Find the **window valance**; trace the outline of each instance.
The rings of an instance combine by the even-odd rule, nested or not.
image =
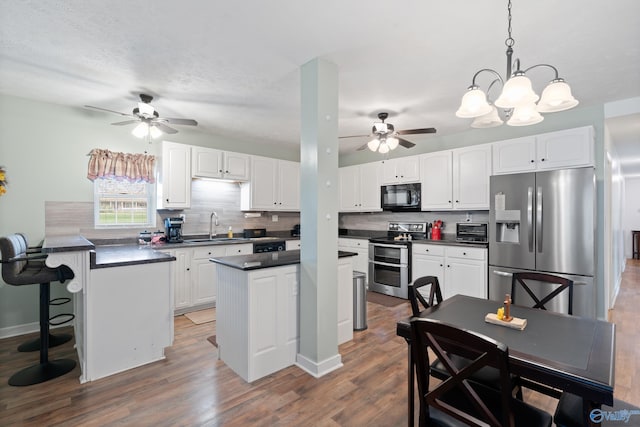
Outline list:
[[[155,183],[155,156],[144,154],[134,154],[118,152],[114,152],[104,149],[93,149],[89,154],[87,178],[92,181],[98,178],[111,178],[127,180],[134,182],[143,181],[150,183]]]

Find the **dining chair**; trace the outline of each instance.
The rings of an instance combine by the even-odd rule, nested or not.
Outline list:
[[[567,311],[569,315],[573,315],[573,281],[569,279],[546,273],[530,272],[516,272],[512,275],[511,298],[513,304],[517,304],[517,289],[522,288],[534,303],[531,308],[537,308],[547,310],[546,305],[556,298],[560,298],[560,294],[566,290],[568,293],[568,306]],[[557,285],[553,290],[545,295],[537,295],[531,288],[531,281],[542,282],[550,286]]]
[[[418,386],[420,401],[420,426],[431,425],[434,419],[447,425],[450,418],[471,426],[520,427],[551,426],[552,418],[550,414],[513,397],[511,390],[511,378],[508,349],[505,345],[488,337],[429,318],[412,317],[411,321],[414,358],[417,365]],[[437,359],[444,365],[450,376],[431,389],[429,381],[430,376],[429,355],[426,348],[431,348]],[[496,390],[476,382],[472,378],[473,374],[486,367],[496,368],[499,373],[500,388]],[[457,355],[467,360],[467,364],[461,367],[451,361],[451,355]]]
[[[413,316],[419,316],[421,311],[427,308],[431,307],[442,302],[443,300],[438,278],[435,276],[424,276],[414,280],[413,284],[409,288],[408,294],[412,310]],[[500,389],[499,370],[490,367],[486,367],[477,371],[473,375],[473,380],[495,389]],[[440,361],[436,359],[431,365],[431,375],[437,379],[444,380],[450,376],[448,372]],[[458,366],[465,366],[469,361],[457,355],[451,355],[452,362]],[[512,385],[517,397],[522,400],[521,388],[513,381]],[[426,286],[430,286],[428,293],[428,298],[424,295],[428,292],[421,292],[420,289]]]
[[[618,399],[614,399],[613,407],[604,404],[600,410],[590,411],[588,415],[600,426],[609,426],[636,425],[640,424],[640,408]],[[565,392],[560,398],[554,416],[554,422],[557,427],[583,427],[584,414],[583,399],[579,396]]]

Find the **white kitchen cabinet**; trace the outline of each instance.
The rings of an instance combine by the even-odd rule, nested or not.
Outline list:
[[[191,149],[191,164],[192,177],[197,178],[209,178],[245,181],[249,179],[250,156],[245,154],[230,152],[204,147],[193,146]]]
[[[184,209],[190,207],[191,197],[191,147],[188,145],[164,141],[162,142],[162,156],[160,164],[160,170],[158,186],[158,209]]]
[[[493,174],[505,174],[576,167],[592,166],[594,150],[593,141],[593,130],[591,126],[577,128],[496,142],[493,146]]]
[[[285,249],[286,251],[293,250],[299,250],[301,246],[301,241],[299,240],[287,240],[285,243]]]
[[[174,269],[174,305],[175,313],[179,314],[213,306],[216,300],[216,264],[210,262],[209,258],[253,253],[253,244],[216,245],[202,246],[191,248],[181,248],[168,252],[177,258]]]
[[[380,162],[372,162],[372,163],[343,167],[339,169],[340,212],[366,212],[381,211],[380,202],[380,187],[382,167]]]
[[[248,183],[241,184],[241,210],[293,211],[299,211],[300,195],[300,163],[258,156],[251,156],[251,177]]]
[[[420,156],[409,156],[407,157],[386,160],[382,162],[382,168],[383,172],[382,185],[390,184],[411,183],[416,183],[420,181]]]
[[[412,273],[412,282],[421,277],[428,276],[436,276],[442,289],[445,281],[444,274],[444,246],[440,245],[418,244],[412,244],[412,261],[411,265]]]
[[[442,210],[489,210],[489,180],[491,173],[491,144],[484,144],[464,148],[431,153],[420,156],[420,168],[422,188],[421,210],[425,211]]]
[[[413,243],[412,248],[412,280],[425,276],[437,276],[444,299],[460,294],[482,298],[487,298],[487,249],[470,247],[423,244]]]
[[[453,208],[461,210],[489,210],[489,192],[490,176],[492,172],[491,164],[492,160],[491,153],[491,144],[485,144],[452,150],[453,156]]]
[[[344,251],[354,252],[358,254],[357,256],[351,257],[352,261],[353,270],[361,272],[365,274],[365,283],[368,284],[368,239],[347,238],[341,237],[338,240],[338,249]]]
[[[348,261],[343,258],[338,261],[337,269],[338,275],[337,297],[338,295],[337,306],[337,321],[338,333],[337,331],[338,345],[347,342],[353,339],[353,287],[352,283],[353,279],[353,267]]]
[[[540,170],[558,169],[562,168],[573,167],[592,166],[594,153],[593,128],[590,126],[536,135],[537,165]]]
[[[453,207],[453,192],[452,153],[451,149],[427,154],[420,156],[421,190],[421,207],[423,211],[442,210],[451,210]]]
[[[455,246],[445,247],[445,286],[443,289],[443,298],[448,298],[457,294],[466,295],[481,298],[487,298],[487,249],[481,248],[470,248]]]

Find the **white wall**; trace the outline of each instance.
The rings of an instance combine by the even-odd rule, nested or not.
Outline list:
[[[640,230],[640,177],[636,177],[632,178],[627,178],[624,183],[624,189],[625,199],[623,207],[622,230],[624,241],[624,254],[625,258],[632,258],[632,247],[631,234],[632,230]]]

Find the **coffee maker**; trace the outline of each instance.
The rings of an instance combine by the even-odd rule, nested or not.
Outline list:
[[[172,218],[165,218],[164,222],[165,224],[165,238],[168,243],[179,243],[183,242],[182,237],[182,229],[183,219],[179,217]]]

